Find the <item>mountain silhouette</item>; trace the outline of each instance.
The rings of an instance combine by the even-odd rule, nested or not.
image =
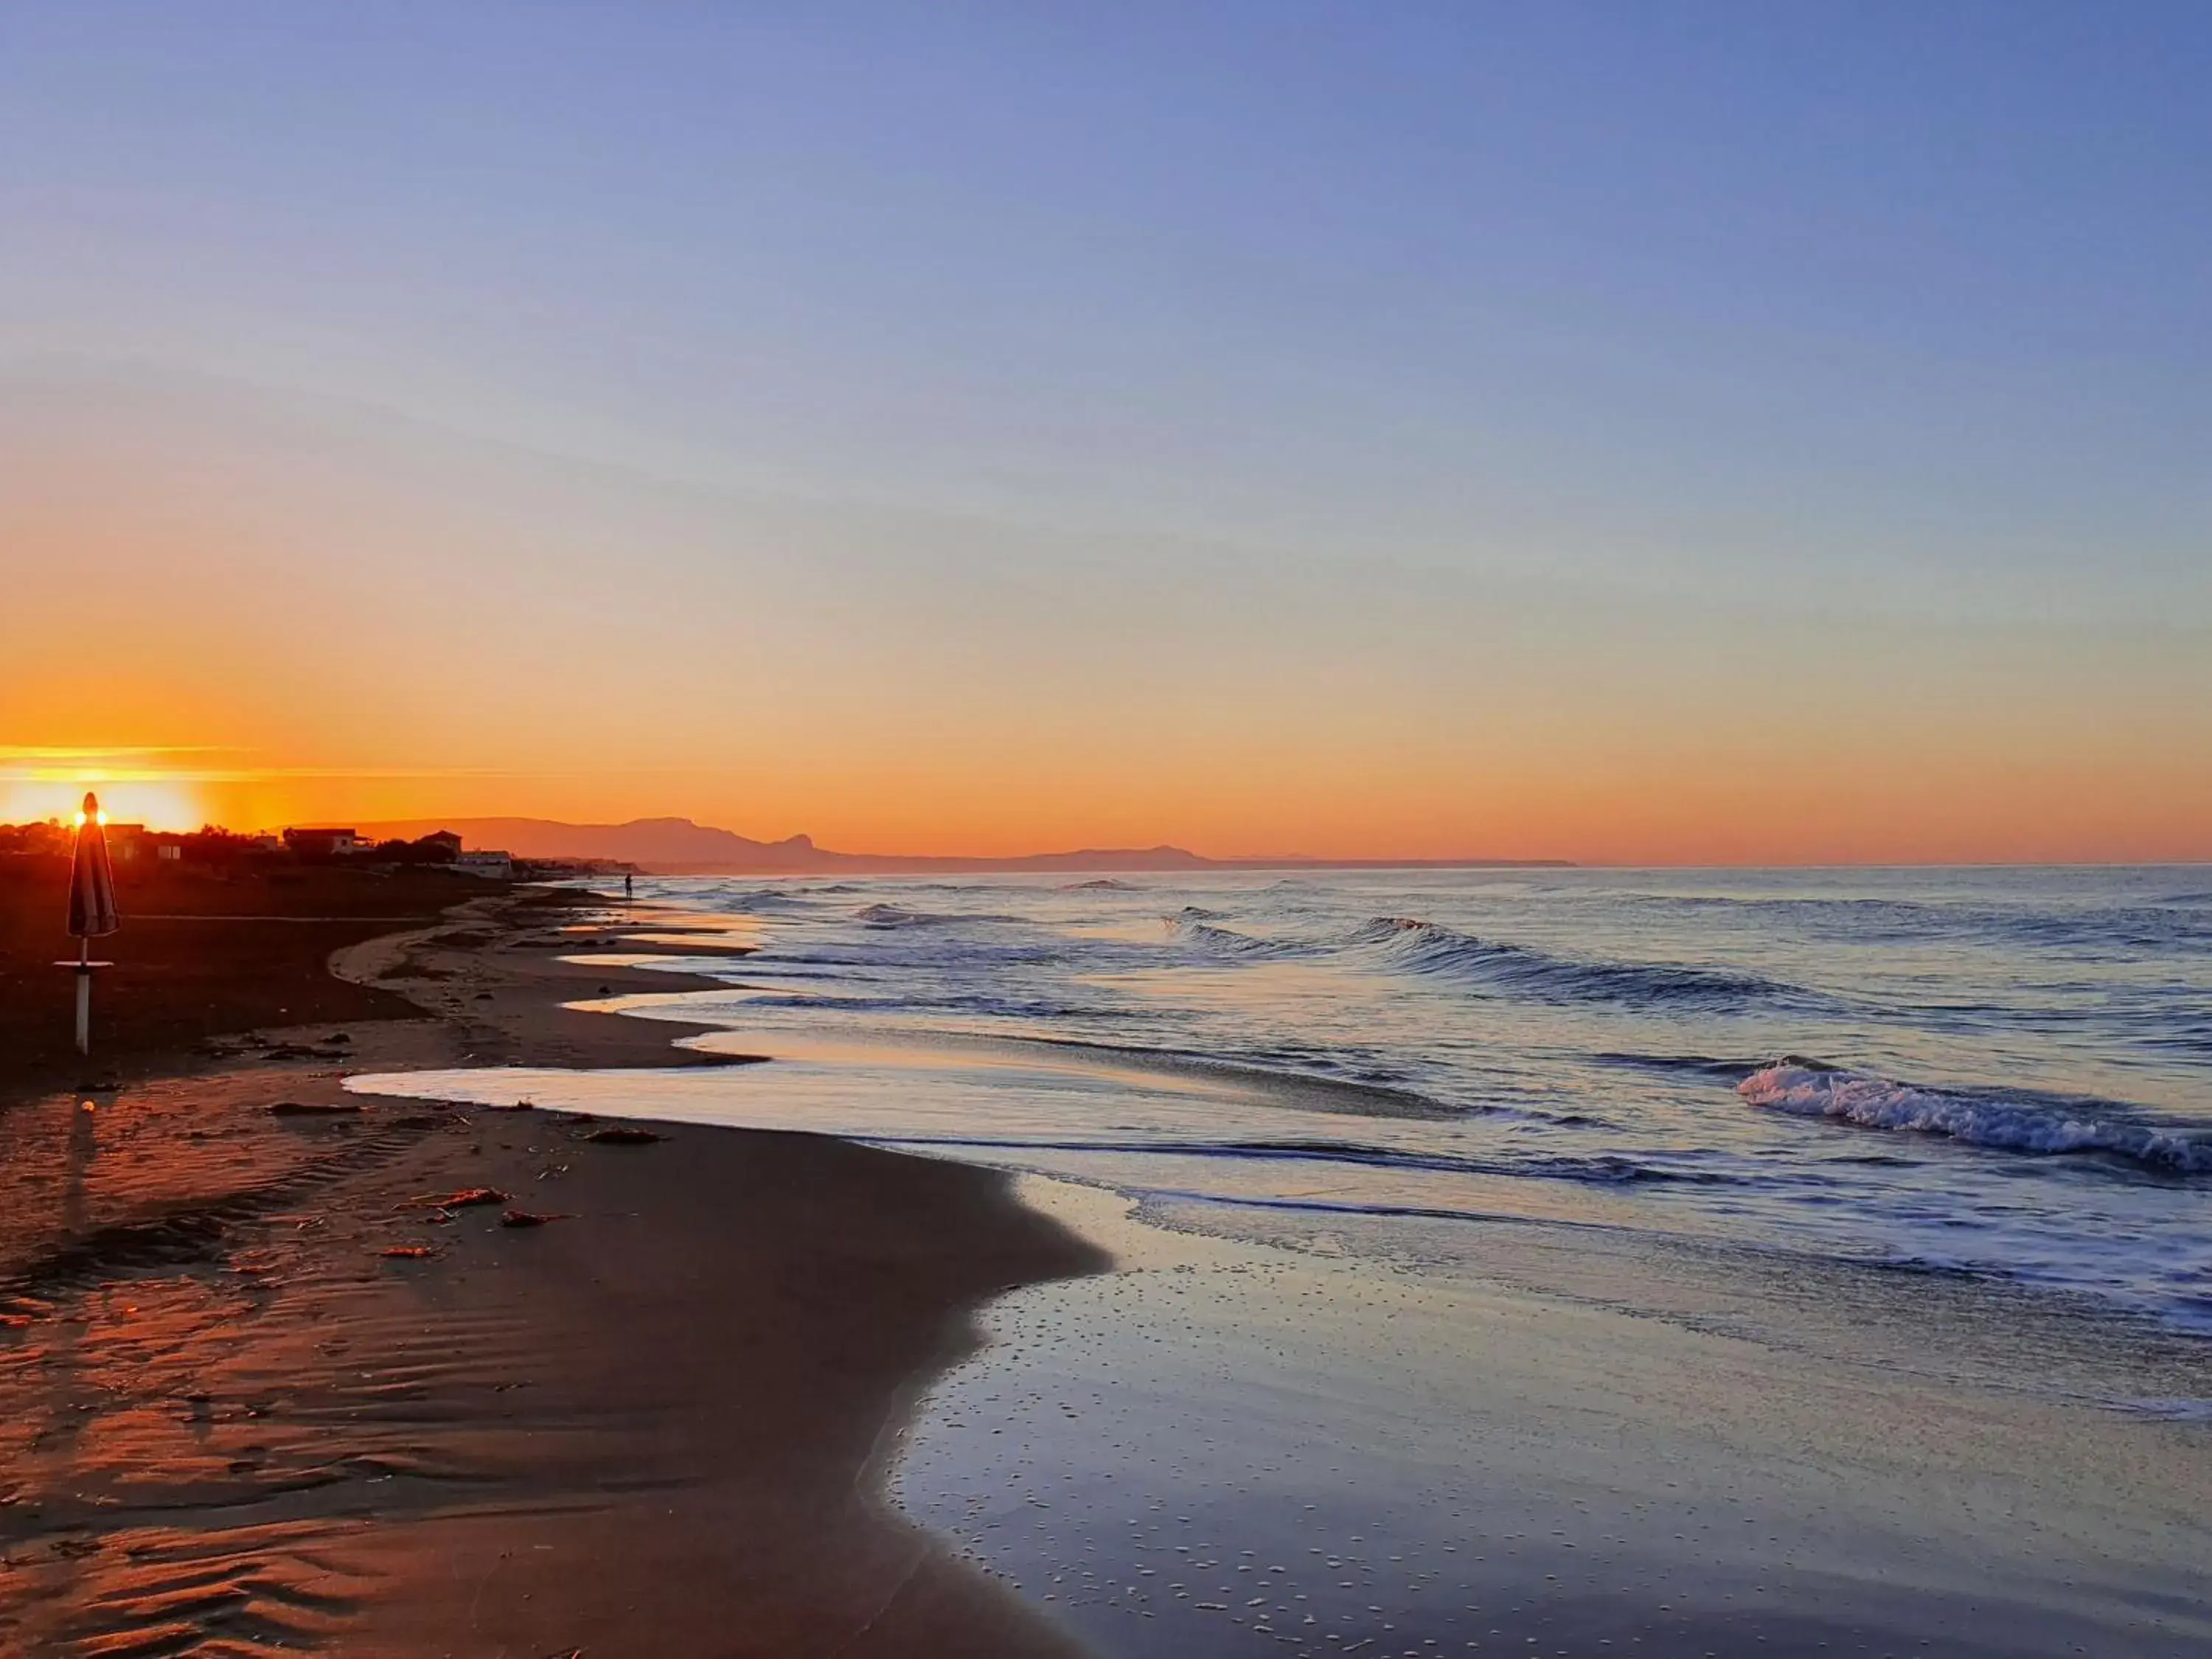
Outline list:
[[[526,858],[615,860],[665,874],[919,873],[938,872],[1091,872],[1300,867],[1388,867],[1516,865],[1559,867],[1557,860],[1331,860],[1298,858],[1212,860],[1168,844],[1146,848],[1090,848],[1008,857],[909,856],[847,853],[822,848],[804,833],[768,842],[678,817],[639,818],[619,823],[589,824],[524,817],[493,817],[408,820],[359,824],[358,832],[375,839],[410,839],[437,830],[454,830],[471,848],[500,848]]]

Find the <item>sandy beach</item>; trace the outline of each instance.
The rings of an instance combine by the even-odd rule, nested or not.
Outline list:
[[[0,1650],[28,1655],[235,1654],[313,1649],[340,1654],[1060,1653],[1067,1640],[880,1500],[882,1465],[921,1388],[973,1345],[975,1310],[1006,1287],[1097,1267],[1097,1254],[1009,1199],[1003,1176],[807,1137],[685,1128],[638,1145],[598,1140],[588,1121],[349,1101],[338,1089],[343,1070],[515,1059],[630,1066],[686,1062],[662,1028],[559,1009],[556,998],[630,988],[623,975],[552,961],[572,913],[501,898],[355,952],[332,995],[386,999],[419,1017],[253,1029],[164,1076],[146,1054],[128,1087],[19,1097],[0,1116]],[[504,1199],[439,1205],[480,1188]]]

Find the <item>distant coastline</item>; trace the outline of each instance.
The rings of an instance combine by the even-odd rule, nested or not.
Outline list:
[[[734,875],[951,873],[954,872],[1137,873],[1151,872],[1323,869],[1573,868],[1571,860],[1478,858],[1340,860],[1294,856],[1216,860],[1167,844],[1147,848],[1091,848],[997,858],[848,853],[820,848],[805,834],[765,842],[680,817],[641,818],[612,824],[583,824],[532,817],[494,817],[406,820],[359,825],[358,833],[378,839],[409,839],[441,830],[459,833],[471,848],[498,848],[525,859],[609,860],[661,874]]]

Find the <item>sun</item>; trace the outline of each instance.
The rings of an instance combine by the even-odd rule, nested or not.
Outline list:
[[[96,793],[102,823],[138,823],[157,830],[189,831],[207,822],[197,792],[187,783],[172,779],[104,776],[88,770],[64,778],[33,776],[0,780],[0,822],[21,823],[57,820],[65,823],[81,823],[82,798],[88,791]]]

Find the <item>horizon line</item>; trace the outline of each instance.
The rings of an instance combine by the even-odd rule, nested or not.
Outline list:
[[[1034,866],[1046,860],[1175,854],[1194,861],[1193,866],[1102,867],[1099,872],[1120,875],[1170,875],[1206,870],[1385,870],[1528,869],[1622,871],[2129,869],[2212,867],[2212,852],[2197,857],[2071,859],[1961,858],[1900,860],[1673,860],[1574,859],[1547,855],[1460,854],[1427,857],[1400,854],[1206,854],[1165,840],[1146,846],[1091,845],[1025,853],[887,853],[821,848],[803,832],[769,842],[674,813],[586,823],[521,814],[475,814],[357,821],[352,825],[309,819],[238,831],[210,821],[194,830],[157,833],[190,835],[211,830],[243,835],[278,833],[286,829],[381,829],[435,823],[444,826],[507,819],[568,830],[619,830],[647,823],[681,824],[769,848],[797,842],[828,859],[906,866]],[[832,874],[836,871],[744,869],[730,860],[625,859],[611,854],[518,854],[525,861],[625,863],[661,876],[756,875],[766,878]],[[0,826],[0,830],[69,825],[51,817]],[[848,871],[873,876],[933,872],[914,866],[902,870]],[[1017,866],[978,873],[1024,873]],[[1075,872],[1032,869],[1041,874]]]

